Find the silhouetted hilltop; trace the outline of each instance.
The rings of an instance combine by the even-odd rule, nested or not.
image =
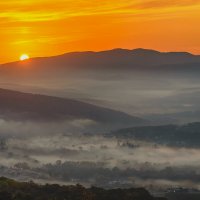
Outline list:
[[[0,179],[0,200],[14,200],[18,199],[23,200],[44,200],[42,199],[49,200],[87,200],[160,200],[166,198],[155,198],[149,194],[146,190],[141,188],[135,189],[134,188],[130,189],[119,189],[107,190],[99,188],[94,187],[87,189],[80,185],[72,186],[60,186],[56,184],[50,185],[49,184],[43,185],[38,185],[32,182],[27,183],[23,182],[19,182],[2,177]]]
[[[50,75],[51,73],[63,75],[71,70],[83,70],[88,69],[103,70],[139,70],[160,69],[164,70],[169,68],[169,66],[173,65],[172,70],[175,70],[180,64],[185,66],[182,66],[182,70],[190,68],[190,64],[199,64],[194,68],[199,70],[200,56],[195,55],[185,52],[166,52],[164,53],[153,50],[141,49],[128,50],[126,49],[115,49],[111,50],[98,52],[86,51],[88,52],[77,52],[67,53],[62,55],[50,57],[37,58],[33,58],[27,61],[21,62],[16,62],[4,64],[0,67],[1,76],[6,75],[25,75],[35,75],[39,76],[42,72],[43,77],[46,74]]]
[[[130,124],[137,125],[142,124],[147,122],[142,119],[135,117],[129,115],[122,112],[117,111],[106,108],[100,107],[90,104],[70,99],[33,94],[24,93],[10,90],[0,89],[0,115],[4,118],[13,119],[15,120],[19,119],[30,120],[28,119],[35,120],[53,120],[82,119],[86,119],[93,120],[96,122],[102,123],[110,125],[118,124],[125,125]]]

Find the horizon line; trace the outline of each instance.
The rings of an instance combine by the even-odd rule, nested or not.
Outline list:
[[[132,51],[142,50],[147,51],[151,51],[164,54],[171,53],[182,53],[189,54],[193,56],[200,56],[200,54],[195,54],[191,52],[185,51],[160,51],[155,49],[145,48],[133,48],[135,49],[121,48],[120,47],[118,48],[109,49],[96,51],[92,50],[78,51],[70,51],[63,53],[54,55],[46,56],[42,56],[30,57],[29,60],[40,59],[45,58],[43,59],[48,58],[52,58],[62,56],[69,54],[78,53],[95,53],[108,52],[117,50]],[[0,63],[0,65],[5,65],[14,63],[23,62],[27,62],[25,61],[16,60],[14,61],[2,63]]]

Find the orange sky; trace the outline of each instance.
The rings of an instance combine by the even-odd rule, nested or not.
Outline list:
[[[119,47],[132,49],[138,47],[155,49],[163,51],[189,51],[200,55],[200,0],[86,0],[8,0],[6,1],[0,1],[0,36],[1,40],[0,63],[9,62],[14,60],[18,60],[21,54],[26,53],[33,57],[55,55],[70,51],[101,50],[110,49]]]

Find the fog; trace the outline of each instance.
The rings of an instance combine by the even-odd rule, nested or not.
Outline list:
[[[74,132],[70,132],[70,126],[67,130],[67,124],[60,129],[60,132],[56,132],[57,126],[54,130],[52,124],[35,124],[31,122],[27,123],[19,122],[4,122],[4,128],[0,130],[1,134],[0,146],[1,150],[0,157],[1,162],[0,165],[0,176],[6,176],[20,180],[33,180],[40,183],[53,182],[67,184],[73,184],[80,183],[86,186],[94,185],[108,188],[121,187],[145,186],[146,188],[158,187],[163,189],[169,187],[178,185],[188,187],[194,187],[199,188],[200,148],[171,147],[166,145],[162,145],[151,142],[135,140],[130,138],[119,138],[106,134],[87,134],[80,131]]]
[[[59,122],[50,122],[44,121],[46,122],[26,121],[19,121],[21,120],[16,121],[10,120],[0,119],[0,137],[3,138],[10,138],[15,137],[19,138],[24,137],[30,137],[44,135],[42,136],[48,135],[59,134],[72,133],[76,133],[87,132],[87,130],[91,130],[91,126],[92,126],[98,123],[97,122],[87,119],[68,120]]]
[[[98,72],[91,71],[71,73],[67,74],[64,78],[59,76],[59,78],[45,78],[45,77],[38,79],[28,77],[28,79],[24,78],[11,80],[1,79],[0,87],[11,89],[15,89],[21,91],[45,94],[70,98],[76,99],[95,104],[123,111],[136,116],[144,116],[155,114],[167,114],[188,111],[200,110],[198,102],[200,98],[200,83],[198,78],[195,73],[191,74],[163,72],[156,72],[120,71],[103,71],[96,71]],[[176,119],[180,121],[183,119]]]
[[[5,176],[21,180],[33,180],[40,183],[53,182],[67,184],[75,184],[80,183],[86,186],[94,185],[108,188],[121,187],[131,187],[164,188],[179,186],[200,188],[200,146],[191,146],[170,145],[166,141],[159,143],[154,141],[140,140],[127,136],[123,138],[110,134],[110,132],[95,132],[90,128],[98,122],[86,119],[54,122],[44,121],[18,120],[0,119],[0,176]],[[200,108],[199,104],[200,96],[200,83],[198,74],[194,73],[174,72],[151,71],[101,70],[86,70],[66,73],[62,75],[49,76],[48,72],[45,76],[37,77],[37,75],[11,78],[1,78],[0,87],[15,90],[70,98],[118,110],[162,124],[191,122],[200,120]]]

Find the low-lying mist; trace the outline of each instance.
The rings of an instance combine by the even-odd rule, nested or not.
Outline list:
[[[102,131],[93,128],[98,124],[95,120],[99,113],[94,113],[90,119],[78,119],[58,121],[53,117],[51,121],[38,120],[40,113],[33,118],[20,118],[18,114],[11,119],[8,117],[0,120],[0,176],[5,176],[21,180],[34,180],[42,183],[46,182],[69,183],[75,184],[80,183],[86,186],[94,185],[108,188],[119,187],[131,187],[164,188],[179,186],[200,188],[200,146],[198,140],[194,141],[198,134],[198,130],[187,127],[195,137],[190,140],[190,135],[186,134],[185,138],[181,137],[182,132],[174,137],[177,132],[173,131],[169,135],[167,130],[164,135],[162,129],[156,136],[154,129],[151,131],[152,137],[133,137],[128,133],[125,138],[109,133],[105,124],[111,117],[114,121],[115,114],[110,117],[106,114],[101,117],[105,120],[99,125]],[[145,63],[145,70],[136,64],[129,63],[128,68],[124,66],[118,66],[118,62],[114,60],[117,64],[117,68],[108,65],[100,67],[101,62],[97,61],[100,65],[82,69],[81,66],[75,70],[71,66],[69,71],[65,66],[59,66],[59,61],[56,65],[51,59],[48,64],[44,61],[41,65],[28,66],[22,70],[18,65],[5,70],[1,75],[0,88],[16,90],[25,92],[50,95],[72,99],[114,109],[139,117],[153,124],[179,124],[200,121],[200,85],[198,64],[192,65],[163,65],[150,69],[149,63]],[[53,114],[51,108],[52,100],[47,113]],[[114,125],[121,123],[121,117]],[[27,108],[32,103],[26,102]],[[21,111],[18,105],[16,110]],[[147,129],[146,134],[151,133]],[[176,141],[170,140],[175,137]],[[53,111],[56,111],[56,104]]]
[[[200,84],[198,76],[194,73],[170,72],[164,72],[160,71],[156,72],[144,71],[140,72],[132,70],[130,71],[123,70],[107,71],[102,70],[96,71],[87,71],[79,71],[67,74],[63,77],[59,75],[58,76],[46,78],[47,77],[34,78],[26,77],[18,79],[16,78],[12,80],[6,78],[2,78],[0,83],[3,88],[13,89],[26,92],[30,92],[76,99],[98,105],[119,110],[136,116],[149,117],[151,120],[152,114],[160,115],[155,119],[161,120],[161,115],[180,113],[183,113],[178,116],[166,116],[162,121],[166,121],[166,119],[170,119],[172,121],[176,120],[177,123],[182,122],[194,121],[200,119],[199,115],[192,118],[188,116],[184,112],[200,110],[199,103],[200,95]]]
[[[23,122],[7,121],[1,120],[0,136],[0,147],[1,151],[0,156],[0,176],[5,176],[21,180],[32,180],[43,183],[48,182],[54,182],[66,184],[72,184],[81,183],[87,186],[94,185],[108,188],[123,187],[144,186],[148,188],[154,187],[163,189],[169,187],[178,185],[188,187],[194,187],[199,188],[200,184],[199,179],[200,155],[200,148],[171,147],[150,142],[136,140],[132,138],[120,138],[112,136],[108,133],[100,134],[96,134],[83,132],[88,122],[83,122],[75,121],[64,124],[59,124],[28,122]]]

